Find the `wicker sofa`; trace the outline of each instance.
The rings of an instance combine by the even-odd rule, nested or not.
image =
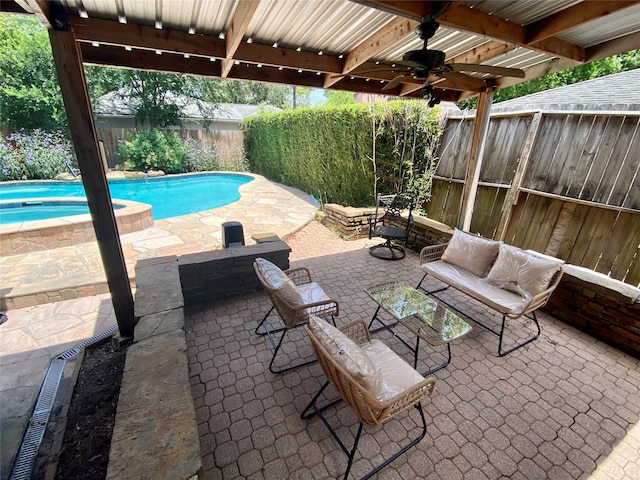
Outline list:
[[[470,318],[499,337],[498,355],[503,356],[535,340],[540,335],[540,327],[534,311],[545,305],[559,282],[563,271],[562,266],[564,262],[555,258],[520,249],[504,243],[474,235],[455,229],[454,234],[449,242],[423,248],[420,257],[420,265],[425,273],[417,288],[421,288],[432,295],[451,287],[480,302],[491,309],[502,315],[502,324],[499,332],[492,329],[472,318]],[[537,333],[503,351],[503,340],[507,319],[517,319],[526,315],[535,322]],[[428,291],[421,285],[428,274],[447,285],[443,288]]]

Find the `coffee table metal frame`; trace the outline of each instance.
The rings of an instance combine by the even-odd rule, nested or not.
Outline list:
[[[472,330],[472,326],[464,320],[457,314],[436,299],[423,293],[403,282],[393,281],[366,288],[366,293],[379,305],[369,323],[369,331],[373,333],[387,329],[414,354],[414,370],[417,366],[419,348],[421,339],[427,342],[432,346],[447,345],[447,358],[446,362],[422,374],[426,376],[446,367],[451,362],[451,342],[466,335]],[[415,346],[411,345],[392,329],[399,323],[416,335]],[[393,316],[396,321],[390,324],[386,323],[378,316],[381,308]],[[382,326],[372,330],[372,324],[377,320]]]

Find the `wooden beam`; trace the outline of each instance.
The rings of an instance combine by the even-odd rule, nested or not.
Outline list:
[[[84,73],[82,57],[74,35],[72,31],[48,30],[56,70],[70,129],[96,237],[109,287],[115,313],[121,336],[127,338],[133,338],[135,323],[133,298],[107,181],[105,168],[101,155]]]
[[[470,150],[462,195],[460,212],[457,227],[465,231],[469,231],[470,226],[473,213],[478,184],[484,153],[490,118],[490,113],[493,94],[493,89],[487,89],[487,91],[480,94],[475,118]]]
[[[97,42],[101,45],[108,45],[127,46],[135,49],[158,50],[165,52],[186,53],[190,55],[195,55],[218,58],[225,58],[225,42],[215,37],[204,35],[190,35],[186,32],[171,30],[159,30],[149,26],[143,26],[132,24],[122,24],[116,21],[104,20],[91,18],[87,19],[75,16],[69,18],[69,23],[73,29],[77,40],[85,42]]]
[[[350,72],[372,58],[377,54],[395,43],[406,36],[414,30],[419,23],[402,18],[396,18],[362,42],[350,52],[346,55],[343,68],[341,73],[346,74]],[[327,76],[324,83],[324,88],[327,88],[341,80]]]
[[[638,0],[631,1],[601,0],[588,0],[574,5],[561,11],[546,17],[525,27],[527,40],[528,43],[535,43],[563,33],[569,30],[589,22],[595,20],[640,3]]]
[[[204,76],[221,77],[221,66],[220,61],[213,62],[203,57],[191,57],[187,59],[179,55],[170,53],[159,55],[147,50],[139,50],[127,51],[121,47],[102,45],[96,48],[86,43],[80,43],[81,52],[85,63],[110,67],[138,69],[168,73],[185,74]]]
[[[521,25],[484,12],[476,8],[471,8],[459,2],[454,2],[440,14],[442,3],[438,2],[375,0],[355,0],[361,3],[391,13],[416,20],[435,14],[439,23],[444,26],[486,36],[505,43],[518,45],[550,55],[583,62],[585,55],[583,48],[569,43],[557,38],[550,37],[542,41],[531,44],[528,43],[526,28]]]
[[[52,10],[52,2],[48,2],[43,0],[15,0],[15,3],[21,7],[25,11],[34,14],[45,28],[53,28],[54,26]]]
[[[438,22],[445,26],[456,29],[460,29],[481,35],[487,36],[501,41],[518,45],[554,56],[580,61],[584,61],[585,54],[583,48],[556,38],[550,38],[534,44],[528,44],[526,28],[516,23],[502,19],[494,15],[490,15],[478,9],[474,9],[461,4],[455,3],[438,18]]]
[[[236,51],[242,40],[248,26],[253,16],[259,5],[259,0],[241,0],[237,2],[236,10],[233,15],[225,35],[226,47],[226,55],[222,65],[222,77],[225,78],[233,66],[233,58]]]
[[[494,40],[490,40],[485,43],[477,47],[462,54],[447,59],[445,63],[471,63],[480,64],[486,61],[513,50],[517,47],[513,45],[500,42]]]
[[[97,42],[101,45],[109,45],[128,46],[134,49],[156,50],[220,59],[226,58],[226,45],[224,41],[212,36],[199,34],[191,35],[185,32],[170,30],[158,30],[152,27],[124,24],[114,21],[73,17],[70,21],[78,40],[85,42]],[[268,65],[338,74],[342,71],[342,60],[332,55],[318,55],[312,52],[298,51],[288,48],[275,48],[265,45],[240,43],[234,55],[234,60],[258,64]]]

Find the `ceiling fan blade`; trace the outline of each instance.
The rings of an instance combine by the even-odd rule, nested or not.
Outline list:
[[[434,75],[440,79],[437,81],[430,81],[433,86],[443,81],[447,81],[444,88],[468,90],[473,91],[477,91],[484,87],[484,81],[478,78],[456,72],[447,72],[449,73],[437,74]]]
[[[445,64],[454,72],[463,72],[461,71],[493,74],[503,76],[507,76],[521,78],[525,78],[525,72],[520,69],[502,67],[487,65],[464,63]]]
[[[393,79],[388,83],[380,90],[384,91],[389,90],[394,88],[400,84],[404,78],[410,76],[410,74],[404,74],[398,76]]]

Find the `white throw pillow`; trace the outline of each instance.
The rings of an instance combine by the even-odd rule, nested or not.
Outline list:
[[[519,294],[525,298],[533,297],[547,289],[553,276],[562,266],[559,262],[551,261],[528,253],[518,248],[505,244],[501,244],[498,257],[487,277],[488,281],[501,287]]]
[[[310,315],[309,328],[322,344],[329,354],[341,364],[345,369],[361,386],[369,391],[376,388],[377,382],[379,382],[376,368],[372,362],[360,347],[341,331],[332,325],[314,315]]]
[[[441,258],[448,263],[458,266],[480,277],[485,277],[489,271],[498,254],[500,242],[488,239],[465,232],[461,231],[456,228],[453,235],[446,248]]]
[[[281,269],[271,262],[263,258],[257,257],[255,261],[261,274],[267,281],[288,304],[295,306],[300,306],[305,304],[294,282]]]

